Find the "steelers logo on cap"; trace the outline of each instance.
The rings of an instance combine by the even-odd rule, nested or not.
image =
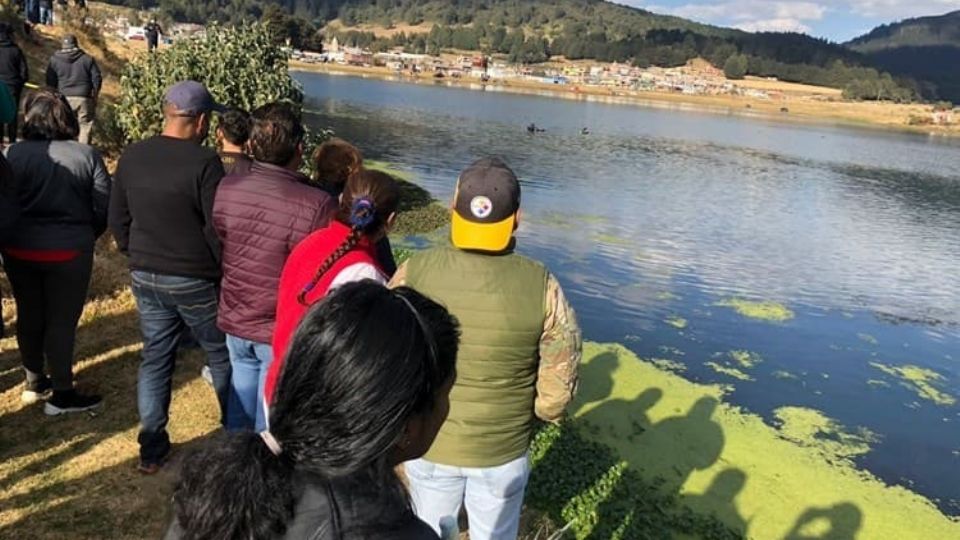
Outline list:
[[[493,203],[487,196],[476,196],[471,201],[470,205],[471,213],[478,219],[484,219],[490,216],[493,210]]]

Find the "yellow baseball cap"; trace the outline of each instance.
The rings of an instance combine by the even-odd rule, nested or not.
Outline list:
[[[516,218],[520,205],[520,184],[515,174],[504,162],[497,158],[485,158],[477,161],[463,171],[458,180],[451,225],[451,239],[454,246],[464,250],[491,252],[502,252],[510,246],[516,223]]]

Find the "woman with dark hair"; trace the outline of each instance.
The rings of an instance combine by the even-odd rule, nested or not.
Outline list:
[[[78,394],[74,389],[72,368],[76,327],[83,309],[91,275],[95,240],[106,230],[111,180],[100,154],[94,148],[74,141],[79,132],[78,122],[68,104],[57,93],[42,91],[30,96],[25,104],[24,140],[8,148],[5,153],[14,174],[15,196],[21,215],[13,231],[0,245],[6,271],[12,286],[17,307],[17,338],[26,380],[22,401],[32,403],[54,391],[44,408],[45,414],[52,415],[88,410],[101,404],[100,396]]]
[[[170,539],[437,539],[435,532],[413,514],[406,491],[393,470],[397,465],[427,452],[448,412],[459,340],[458,322],[441,306],[408,287],[391,291],[368,280],[346,285],[312,308],[295,334],[270,413],[270,430],[259,434],[248,432],[235,434],[186,461],[174,496],[175,522],[166,536]]]
[[[318,146],[313,155],[314,172],[314,182],[334,197],[339,197],[343,191],[349,177],[362,169],[363,158],[361,152],[356,147],[344,140],[334,137]]]
[[[369,279],[385,285],[390,280],[378,261],[375,247],[378,241],[385,237],[394,224],[400,196],[399,187],[390,175],[377,171],[361,170],[350,177],[340,198],[338,213],[327,227],[314,232],[297,245],[288,257],[281,274],[277,303],[277,314],[272,343],[274,360],[269,369],[264,386],[265,401],[271,404],[273,392],[292,334],[310,306],[323,298],[331,290],[350,282]]]
[[[334,198],[340,197],[350,176],[363,169],[363,158],[360,150],[348,142],[338,138],[333,138],[318,146],[313,155],[314,174],[313,181]],[[385,274],[390,278],[396,271],[397,267],[388,237],[385,236],[376,243],[376,252],[378,261]]]

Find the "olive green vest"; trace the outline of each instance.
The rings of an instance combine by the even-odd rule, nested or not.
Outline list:
[[[450,396],[451,405],[448,418],[425,459],[436,463],[464,467],[490,467],[502,465],[520,457],[527,451],[534,421],[534,404],[539,361],[539,343],[544,327],[547,271],[541,264],[516,254],[488,255],[466,252],[450,248],[435,248],[415,255],[407,264],[407,284],[447,307],[460,320],[462,335],[457,362],[457,379]]]

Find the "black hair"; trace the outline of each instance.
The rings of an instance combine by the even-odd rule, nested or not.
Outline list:
[[[174,497],[176,516],[185,539],[232,538],[256,540],[283,536],[296,504],[296,480],[305,474],[329,480],[358,478],[381,495],[378,527],[388,527],[411,510],[408,497],[394,471],[394,454],[412,417],[435,410],[443,388],[453,380],[459,341],[459,323],[446,309],[410,288],[390,290],[369,280],[344,285],[311,309],[296,331],[281,372],[270,413],[270,432],[283,450],[275,456],[258,435],[251,433],[231,435],[224,444],[214,445],[186,461]]]
[[[251,117],[249,113],[241,109],[231,109],[220,115],[219,128],[227,141],[234,145],[241,146],[247,143],[250,137],[251,127]]]
[[[375,235],[383,230],[389,217],[397,211],[400,199],[400,187],[392,175],[379,171],[362,169],[350,176],[340,197],[340,205],[335,219],[351,228],[350,235],[321,263],[310,282],[298,293],[298,302],[303,305],[307,305],[307,296],[334,264],[353,249],[365,235]]]
[[[78,120],[72,109],[63,96],[53,91],[42,90],[33,93],[26,99],[24,104],[25,116],[22,131],[24,139],[36,141],[71,140],[77,138],[80,132]]]
[[[272,103],[259,107],[250,114],[252,122],[249,142],[251,152],[255,160],[262,162],[280,166],[285,166],[291,162],[296,154],[297,146],[302,142],[305,132],[302,125],[299,112],[290,104],[282,103]]]
[[[315,170],[314,181],[324,189],[338,197],[342,193],[350,176],[361,170],[363,161],[362,153],[353,145],[339,138],[332,138],[318,146],[313,155],[313,161]]]

